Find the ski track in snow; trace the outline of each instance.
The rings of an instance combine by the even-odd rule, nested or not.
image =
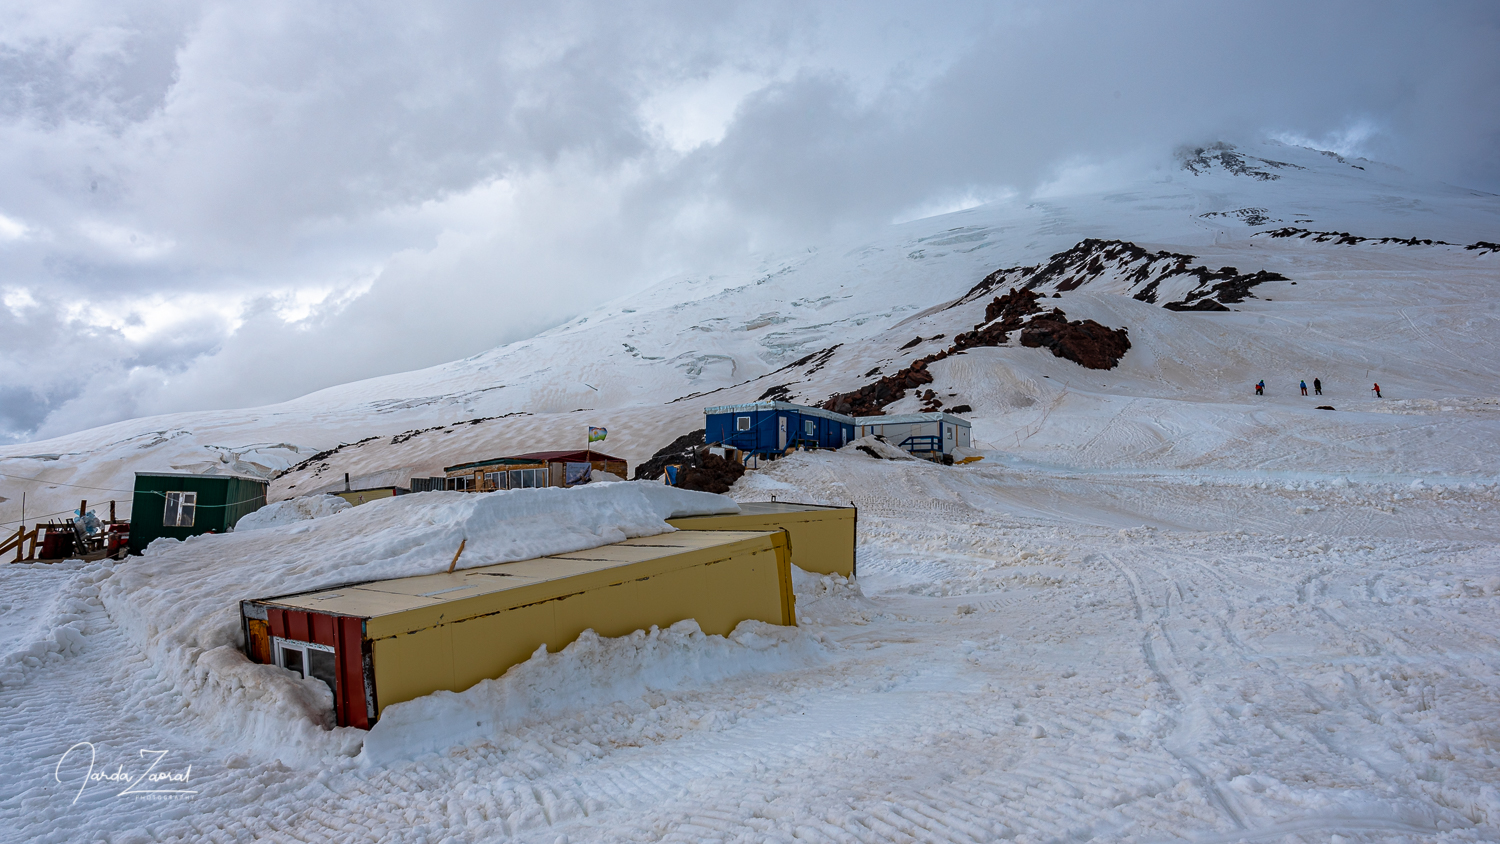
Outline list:
[[[1413,490],[1388,484],[1262,483],[1203,474],[1126,475],[872,460],[858,453],[787,458],[735,490],[742,499],[775,485],[784,499],[857,502],[861,508],[858,586],[815,576],[799,581],[804,633],[826,638],[830,659],[813,667],[738,676],[709,688],[677,688],[552,717],[434,754],[368,767],[338,756],[307,768],[220,752],[200,740],[192,708],[99,608],[84,614],[85,646],[41,660],[18,684],[0,688],[0,836],[9,841],[498,841],[1151,841],[1481,841],[1500,835],[1496,756],[1500,748],[1500,562],[1491,525],[1472,526],[1496,505],[1494,487]],[[74,806],[82,765],[52,776],[63,751],[79,740],[96,742],[100,770],[137,769],[139,749],[168,750],[163,769],[192,765],[193,795],[165,801],[116,796],[119,786],[90,784]],[[91,570],[77,567],[6,567],[0,580],[0,604],[43,607],[25,629],[6,628],[11,651],[46,631],[48,606]],[[1377,507],[1395,495],[1401,520]]]

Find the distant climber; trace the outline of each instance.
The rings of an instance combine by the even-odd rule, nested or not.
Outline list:
[[[1305,380],[1300,381],[1300,388],[1302,396],[1308,396],[1308,388]]]
[[[1374,383],[1372,389],[1375,393],[1378,398],[1382,398],[1381,391],[1380,387],[1378,383]]]
[[[1322,395],[1321,382],[1319,378],[1315,378],[1313,384],[1315,395]]]
[[[1265,383],[1263,379],[1255,385],[1255,391],[1256,395],[1263,395]]]

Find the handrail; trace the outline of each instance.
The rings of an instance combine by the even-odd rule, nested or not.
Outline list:
[[[13,547],[16,552],[16,558],[13,562],[17,563],[34,559],[36,551],[37,536],[41,526],[34,527],[30,532],[25,531],[24,525],[16,530],[16,534],[0,543],[0,555],[7,554]],[[22,551],[28,539],[31,544],[29,551]]]

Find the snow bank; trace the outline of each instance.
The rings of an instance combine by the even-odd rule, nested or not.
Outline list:
[[[641,697],[651,692],[703,687],[741,675],[774,672],[819,664],[829,652],[820,638],[796,629],[751,621],[742,622],[728,637],[704,634],[695,620],[684,620],[664,630],[656,628],[609,640],[589,631],[558,653],[549,655],[543,645],[529,661],[515,666],[498,680],[486,680],[460,693],[442,691],[387,708],[369,733],[359,758],[366,765],[384,764],[476,740],[490,739],[533,721],[553,720],[565,714]]]
[[[895,460],[910,460],[915,459],[912,455],[874,435],[869,435],[864,437],[857,438],[838,450],[842,453],[862,453],[882,459]]]
[[[290,764],[355,752],[363,731],[330,730],[332,700],[320,683],[299,680],[280,668],[252,664],[243,656],[238,601],[309,591],[347,583],[445,571],[462,541],[466,543],[459,569],[577,550],[673,530],[664,520],[678,516],[738,512],[738,506],[727,497],[651,484],[622,483],[569,489],[536,489],[480,494],[437,492],[388,498],[321,517],[286,520],[296,508],[282,508],[257,529],[196,537],[180,542],[152,543],[145,556],[117,566],[98,584],[102,601],[126,633],[189,700],[204,729],[224,744],[257,753],[271,752]]]
[[[241,518],[234,528],[235,532],[243,532],[281,526],[331,515],[350,509],[353,505],[346,500],[334,495],[313,495],[273,503]]]
[[[950,452],[956,463],[962,463],[977,462],[984,459],[984,453],[976,449],[959,446],[955,446]]]

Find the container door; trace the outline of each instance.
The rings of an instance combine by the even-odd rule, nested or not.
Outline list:
[[[778,416],[778,438],[777,451],[786,451],[788,434],[787,427],[787,416]]]

